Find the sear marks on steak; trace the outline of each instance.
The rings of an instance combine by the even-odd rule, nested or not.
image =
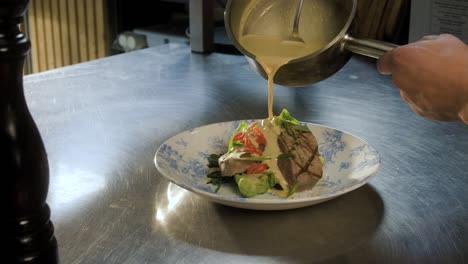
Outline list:
[[[281,151],[284,153],[289,153],[295,156],[294,157],[282,159],[278,159],[277,163],[280,170],[290,187],[294,186],[294,184],[297,184],[297,191],[302,191],[312,188],[322,176],[322,165],[318,151],[318,144],[314,135],[309,132],[294,130],[289,130],[288,133],[282,132],[277,141]]]

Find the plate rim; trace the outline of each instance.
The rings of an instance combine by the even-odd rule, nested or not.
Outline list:
[[[223,196],[216,193],[213,193],[191,187],[179,182],[165,173],[163,169],[159,166],[157,157],[162,147],[169,141],[185,133],[189,133],[198,129],[201,129],[206,127],[244,121],[248,122],[261,120],[263,119],[243,119],[239,120],[235,120],[212,123],[188,129],[181,132],[167,139],[158,147],[153,160],[158,172],[165,178],[171,182],[184,189],[197,194],[210,197],[216,200],[232,202],[237,202],[247,204],[254,204],[259,205],[263,204],[268,205],[272,205],[299,204],[309,202],[315,202],[323,200],[329,200],[332,198],[348,193],[368,183],[371,179],[375,177],[379,170],[381,165],[381,156],[377,149],[371,144],[359,137],[351,133],[328,126],[310,122],[304,122],[300,121],[301,123],[333,130],[346,134],[360,140],[369,146],[369,148],[377,153],[379,161],[372,172],[364,178],[360,180],[355,184],[343,189],[323,195],[299,198],[284,198],[280,197],[277,199],[268,199],[248,198],[240,196],[236,197]]]

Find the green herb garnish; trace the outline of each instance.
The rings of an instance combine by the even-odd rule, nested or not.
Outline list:
[[[218,161],[220,157],[221,156],[216,154],[212,154],[210,155],[209,155],[207,159],[208,159],[208,165],[206,165],[210,168],[219,168],[219,164]]]
[[[218,192],[221,186],[221,184],[232,181],[233,179],[233,177],[222,176],[220,171],[216,171],[209,173],[206,178],[206,183],[216,185],[216,189],[213,191],[216,193]]]
[[[282,153],[276,157],[278,158],[276,159],[283,159],[294,158],[295,156],[294,154],[290,153]]]
[[[273,120],[273,124],[279,126],[285,130],[285,132],[294,138],[297,138],[293,131],[298,131],[303,132],[310,133],[310,131],[307,126],[303,125],[289,113],[289,111],[285,109],[284,108],[279,116],[278,116]]]
[[[289,190],[287,197],[289,197],[293,195],[297,190],[297,183],[293,185]]]

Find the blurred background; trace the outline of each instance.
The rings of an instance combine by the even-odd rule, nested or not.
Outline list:
[[[227,0],[154,0],[150,1],[140,0],[32,0],[25,18],[25,30],[32,43],[32,49],[26,64],[26,73],[34,73],[126,52],[169,43],[179,43],[192,48],[196,52],[212,52],[237,53],[236,49],[231,45],[224,30],[223,12]],[[426,23],[415,23],[424,17],[424,6],[431,5],[432,0],[359,0],[357,20],[357,37],[378,39],[404,45],[410,38],[411,24],[418,24],[421,29]]]

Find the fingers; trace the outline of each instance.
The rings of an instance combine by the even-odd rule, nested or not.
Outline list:
[[[425,36],[418,41],[427,41],[436,40],[441,37],[439,36],[441,35],[429,35]]]
[[[400,90],[400,94],[402,98],[411,108],[415,113],[421,116],[425,116],[425,111],[418,106],[405,92]]]
[[[415,100],[411,99],[409,95],[405,92],[400,90],[400,94],[402,98],[410,107],[417,115],[427,118],[435,120],[436,119],[438,119],[429,112],[425,110],[416,103]]]
[[[462,63],[464,54],[468,55],[467,46],[451,35],[429,35],[416,42],[396,48],[384,54],[377,63],[377,68],[380,73],[392,75],[392,81],[396,88],[400,89],[400,94],[402,98],[411,108],[416,114],[433,120],[448,121],[462,121],[468,124],[468,106],[462,111],[460,111],[461,105],[459,97],[466,93],[466,82],[457,83],[458,78],[453,76],[461,73],[454,65]]]
[[[465,105],[462,109],[458,114],[459,118],[466,124],[468,125],[468,104],[465,104]]]
[[[399,59],[405,59],[406,55],[408,55],[408,50],[412,48],[418,47],[422,45],[429,45],[437,41],[447,39],[451,39],[455,38],[451,35],[445,34],[440,35],[431,35],[425,36],[417,42],[396,48],[386,53],[378,60],[377,65],[377,70],[382,74],[387,75],[391,75],[393,74],[398,63],[398,58],[394,57],[403,57]]]
[[[422,104],[421,100],[418,100],[409,96],[405,91],[399,91],[402,98],[410,107],[416,114],[425,118],[433,120],[442,121],[462,121],[468,124],[468,112],[466,112],[467,116],[463,116],[460,114],[455,116],[449,112],[439,111],[432,111]],[[466,109],[468,110],[468,105]]]
[[[418,41],[416,42],[429,41],[433,41],[449,39],[457,39],[457,38],[450,34],[441,34],[439,35],[428,35],[423,37]]]
[[[409,103],[413,103],[406,93],[404,91],[400,90],[400,95],[403,100],[409,104]]]
[[[403,100],[409,105],[413,112],[414,112],[418,115],[432,120],[444,120],[442,119],[436,115],[435,115],[420,105],[420,102],[414,98],[413,99],[405,92],[400,90],[400,94]]]
[[[377,62],[377,70],[382,74],[387,75],[391,75],[393,71],[393,50],[390,51],[385,53]]]

